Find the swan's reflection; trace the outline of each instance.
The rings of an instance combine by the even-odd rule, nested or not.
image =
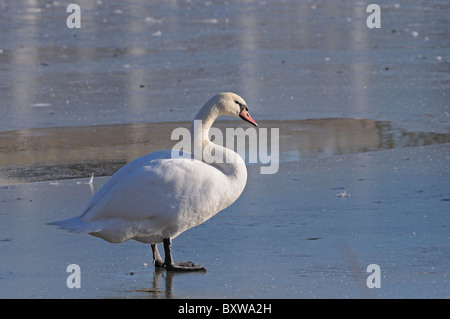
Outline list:
[[[161,298],[170,299],[174,298],[173,295],[173,281],[176,276],[182,276],[188,274],[193,274],[192,272],[187,273],[185,272],[181,272],[167,271],[161,267],[156,267],[153,272],[153,278],[151,282],[151,288],[142,289],[138,289],[137,292],[145,292],[151,294],[148,298],[154,298],[156,299]],[[195,274],[203,274],[206,272],[197,272]],[[163,283],[160,281],[163,280]]]
[[[173,276],[172,272],[166,272],[162,267],[156,267],[153,272],[153,279],[151,282],[151,288],[137,289],[136,292],[143,292],[152,294],[151,298],[159,298],[162,296],[159,294],[164,293],[164,298],[172,298],[172,292]],[[162,288],[160,288],[160,280],[165,276],[165,290]],[[163,274],[166,273],[166,276]]]

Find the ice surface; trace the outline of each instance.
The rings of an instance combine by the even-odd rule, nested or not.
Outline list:
[[[18,1],[0,1],[0,238],[0,298],[213,298],[449,298],[449,139],[449,102],[450,82],[449,3],[445,0],[423,1],[377,1],[381,8],[381,29],[368,29],[366,23],[368,2],[342,1],[211,1],[207,3],[191,1],[77,1],[82,10],[80,29],[67,29],[66,3],[58,1]],[[172,145],[167,137],[174,127],[187,125],[201,105],[217,91],[235,91],[245,98],[254,119],[265,127],[280,128],[280,167],[275,175],[260,175],[259,164],[248,165],[248,185],[239,201],[209,221],[179,236],[173,243],[175,260],[192,260],[208,268],[205,274],[169,274],[153,271],[150,248],[134,241],[114,246],[94,237],[69,234],[45,225],[49,222],[78,215],[91,196],[119,166],[145,153]],[[67,266],[74,263],[81,267],[81,289],[66,288]],[[368,289],[366,267],[372,263],[381,266],[381,288]]]

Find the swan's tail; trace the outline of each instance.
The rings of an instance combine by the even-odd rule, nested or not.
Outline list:
[[[101,228],[97,227],[96,227],[95,223],[86,222],[81,219],[79,218],[81,217],[74,217],[65,220],[52,222],[51,223],[47,223],[47,225],[53,225],[58,226],[59,230],[60,229],[66,230],[70,232],[79,234],[82,233],[92,233],[101,230]]]

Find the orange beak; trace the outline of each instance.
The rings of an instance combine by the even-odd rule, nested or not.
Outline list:
[[[253,120],[248,111],[248,109],[247,107],[243,108],[243,109],[239,115],[242,119],[250,123],[256,127],[258,126],[256,122]]]

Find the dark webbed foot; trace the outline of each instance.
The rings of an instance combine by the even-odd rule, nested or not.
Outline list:
[[[169,271],[206,271],[206,270],[203,266],[199,265],[197,267],[194,263],[190,262],[186,262],[184,263],[182,262],[176,263],[172,262],[172,264],[165,267]]]
[[[199,265],[197,266],[193,263],[189,261],[190,262],[182,263],[175,263],[172,258],[171,251],[171,239],[166,237],[163,241],[165,253],[165,258],[164,267],[165,265],[167,271],[207,271],[204,267]]]

